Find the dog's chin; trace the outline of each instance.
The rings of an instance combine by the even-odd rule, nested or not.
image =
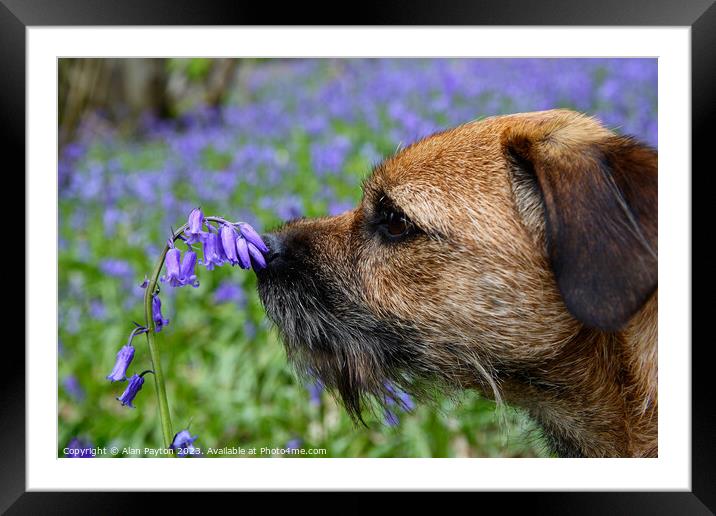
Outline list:
[[[396,387],[420,398],[425,397],[420,381],[432,368],[421,362],[421,344],[417,334],[406,325],[398,325],[379,320],[359,307],[351,304],[306,275],[293,275],[288,282],[285,277],[278,277],[269,271],[263,271],[257,275],[259,295],[269,318],[277,327],[284,343],[288,358],[299,376],[310,377],[320,380],[327,388],[336,394],[354,420],[363,422],[362,410],[385,406],[395,401],[391,394]]]

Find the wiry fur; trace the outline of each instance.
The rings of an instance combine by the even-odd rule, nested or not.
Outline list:
[[[386,380],[419,397],[429,397],[435,386],[444,390],[476,388],[490,396],[526,407],[545,430],[555,450],[562,456],[655,456],[657,411],[656,332],[657,302],[655,278],[656,240],[655,201],[655,154],[631,141],[621,141],[593,120],[566,110],[490,118],[434,135],[400,151],[377,166],[364,186],[364,198],[356,209],[336,217],[291,221],[270,237],[281,246],[280,256],[259,274],[259,291],[268,313],[283,335],[289,357],[300,373],[310,372],[339,393],[349,413],[358,420],[369,399],[386,402]],[[387,197],[415,223],[420,232],[402,241],[387,241],[375,231],[375,205]],[[598,201],[602,210],[626,210],[630,218],[615,214],[600,233],[580,235],[578,223],[590,223],[589,203]],[[591,261],[574,254],[584,268],[575,270],[569,253],[581,252],[582,245],[591,249]],[[568,196],[580,199],[580,185],[592,195],[570,207]],[[629,274],[617,274],[613,260],[623,260]],[[609,174],[610,181],[594,180],[594,174]],[[640,171],[636,182],[629,176],[632,167]]]

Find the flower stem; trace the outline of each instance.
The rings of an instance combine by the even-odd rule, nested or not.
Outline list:
[[[168,243],[164,248],[157,263],[150,277],[145,292],[144,301],[146,324],[148,330],[146,333],[154,377],[163,439],[164,443],[167,448],[171,445],[173,437],[172,426],[163,373],[162,370],[158,346],[155,339],[155,326],[152,309],[152,302],[157,286],[158,279],[164,263],[166,255],[169,249]],[[172,234],[172,243],[187,229],[188,225],[184,225]]]

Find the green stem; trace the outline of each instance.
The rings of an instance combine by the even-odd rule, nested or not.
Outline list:
[[[146,332],[152,367],[154,372],[153,376],[155,381],[155,389],[157,396],[162,432],[164,443],[167,448],[171,445],[173,438],[173,434],[164,378],[162,370],[158,346],[155,339],[155,325],[153,317],[152,304],[153,295],[157,288],[157,284],[169,247],[168,243],[164,248],[148,282],[145,292],[144,301],[146,324],[148,331]],[[175,241],[188,226],[184,225],[175,232],[172,236],[172,242]]]
[[[157,290],[157,283],[162,270],[169,247],[168,242],[164,248],[157,263],[151,275],[148,279],[148,284],[145,291],[144,300],[145,315],[147,331],[147,339],[154,376],[163,440],[167,448],[171,445],[174,434],[172,428],[170,412],[167,398],[164,378],[162,370],[158,346],[155,337],[155,325],[153,317],[152,303],[153,297]],[[220,217],[205,217],[206,221],[235,226],[239,223],[232,223]],[[172,243],[189,227],[187,223],[174,232],[171,239]]]

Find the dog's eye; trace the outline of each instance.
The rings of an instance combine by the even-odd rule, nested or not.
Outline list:
[[[395,237],[399,237],[405,235],[410,229],[411,225],[409,220],[402,214],[391,210],[387,215],[385,223],[386,230],[389,235]]]
[[[418,228],[388,197],[382,196],[379,200],[371,218],[372,220],[371,226],[387,239],[393,241],[402,240],[407,237],[419,232]]]
[[[381,232],[390,239],[394,240],[401,239],[413,233],[416,229],[415,225],[412,222],[405,214],[393,208],[386,208],[381,211],[378,226]]]

